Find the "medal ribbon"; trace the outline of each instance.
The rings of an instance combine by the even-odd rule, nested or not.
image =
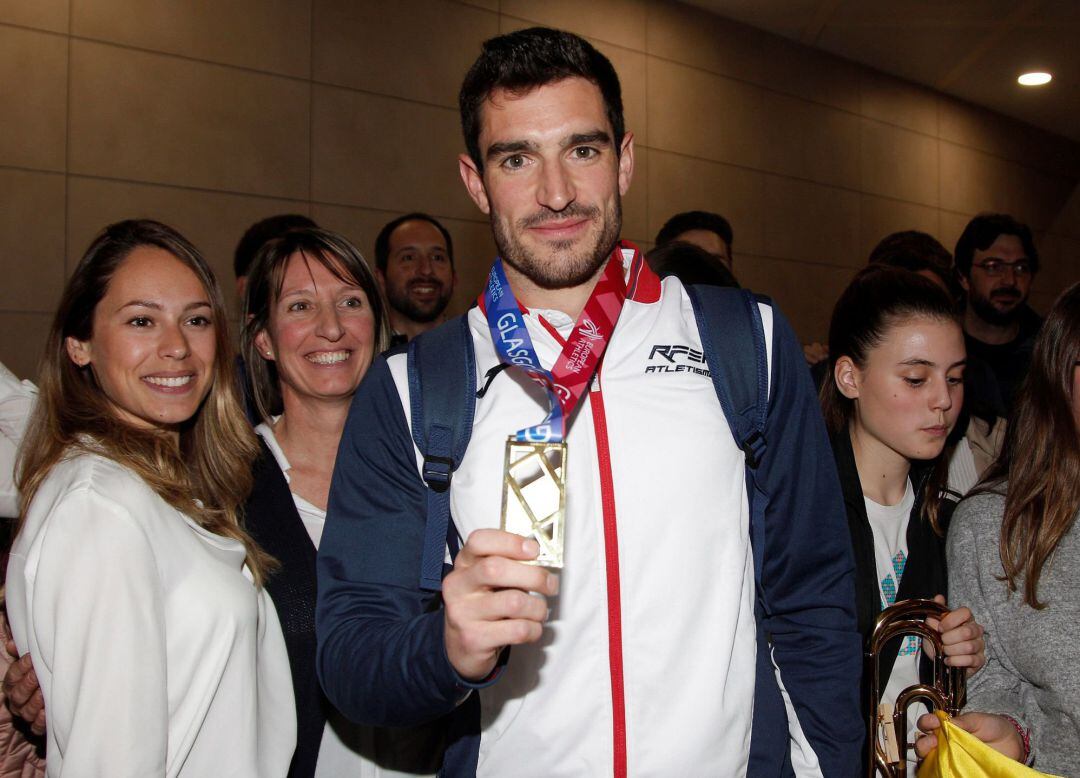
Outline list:
[[[626,296],[621,242],[613,252],[565,345],[550,371],[542,366],[534,347],[521,310],[506,277],[501,258],[497,258],[491,269],[486,289],[482,297],[494,345],[501,362],[519,367],[534,381],[543,387],[548,395],[551,410],[540,424],[522,429],[515,433],[516,440],[526,442],[562,442],[565,436],[566,421],[585,393],[610,339]]]

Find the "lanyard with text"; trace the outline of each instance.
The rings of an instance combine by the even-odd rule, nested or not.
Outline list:
[[[495,349],[501,362],[519,367],[547,392],[550,410],[540,424],[519,430],[507,440],[504,471],[501,528],[535,539],[541,548],[536,563],[551,567],[562,567],[565,508],[566,424],[574,409],[583,397],[612,335],[626,296],[622,246],[616,246],[571,333],[550,371],[542,366],[516,299],[506,277],[501,258],[494,262],[483,298],[484,306]]]
[[[496,260],[491,270],[484,296],[486,314],[496,352],[503,363],[518,366],[533,380],[544,387],[549,396],[550,412],[540,424],[519,430],[514,437],[522,442],[560,442],[564,439],[566,421],[584,394],[609,341],[623,304],[626,293],[621,248],[617,246],[610,258],[564,347],[550,371],[543,367],[535,350],[522,313],[507,280],[501,259]]]

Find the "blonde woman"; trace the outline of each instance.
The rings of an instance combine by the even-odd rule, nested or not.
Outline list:
[[[238,515],[249,487],[256,444],[238,402],[222,297],[206,263],[191,244],[169,227],[149,220],[112,224],[94,241],[69,278],[46,347],[35,412],[22,449],[18,478],[22,517],[7,569],[7,608],[19,652],[30,651],[46,702],[48,775],[281,777],[287,770],[296,738],[294,717],[286,651],[274,608],[261,586],[271,562],[239,526]]]

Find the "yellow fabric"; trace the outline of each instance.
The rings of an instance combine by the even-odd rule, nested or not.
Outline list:
[[[942,722],[942,727],[937,731],[938,745],[929,755],[920,767],[917,774],[918,778],[1038,778],[1056,778],[1039,772],[1005,756],[952,723],[947,714],[940,710],[934,712]]]

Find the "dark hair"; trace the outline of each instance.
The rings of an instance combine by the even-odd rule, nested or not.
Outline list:
[[[1080,431],[1074,416],[1073,375],[1080,362],[1080,282],[1066,289],[1055,302],[1036,339],[1029,369],[1017,395],[1001,453],[976,491],[1006,491],[1000,541],[1000,556],[1009,591],[1016,591],[1022,580],[1024,603],[1038,610],[1045,607],[1036,594],[1041,572],[1075,522],[1080,505]]]
[[[385,273],[388,263],[390,251],[389,247],[390,237],[394,230],[405,222],[418,220],[428,222],[437,228],[445,241],[448,256],[452,268],[454,263],[453,243],[449,231],[437,220],[431,215],[420,212],[413,212],[397,218],[389,222],[381,229],[376,238],[374,247],[376,267]]]
[[[696,210],[674,214],[660,229],[656,236],[655,243],[657,247],[665,245],[675,240],[682,234],[691,230],[703,230],[715,233],[725,242],[730,253],[733,245],[733,231],[728,221],[721,215],[710,212]]]
[[[871,350],[880,345],[893,327],[915,318],[926,318],[956,322],[955,307],[947,293],[931,280],[907,270],[876,264],[860,270],[838,300],[830,321],[828,372],[820,393],[823,414],[829,431],[835,435],[847,433],[854,410],[854,401],[841,393],[835,382],[835,366],[840,357],[846,356],[859,366],[864,365]],[[922,497],[923,513],[937,532],[942,532],[938,519],[942,497],[948,478],[948,462],[951,447],[947,447],[934,461],[930,477],[926,481]]]
[[[390,333],[386,303],[370,267],[356,248],[343,235],[319,228],[292,229],[264,245],[257,255],[250,272],[244,300],[244,325],[241,335],[241,350],[250,378],[254,402],[260,416],[266,420],[282,412],[282,398],[275,364],[263,357],[255,342],[257,335],[268,327],[272,307],[280,295],[289,258],[298,253],[308,262],[317,262],[342,281],[359,286],[365,292],[375,320],[374,357],[389,346]]]
[[[620,83],[615,69],[607,58],[581,37],[568,32],[540,27],[533,27],[492,38],[484,42],[481,53],[466,75],[459,94],[459,104],[462,127],[466,148],[478,170],[483,171],[484,160],[479,145],[481,107],[496,89],[504,89],[515,94],[524,94],[535,88],[573,77],[581,77],[595,84],[600,90],[611,127],[616,154],[620,153],[625,131]]]
[[[300,214],[285,214],[268,217],[253,224],[245,231],[235,250],[233,265],[235,278],[241,278],[248,274],[258,252],[264,244],[292,229],[317,227],[316,223],[308,217]]]
[[[975,250],[986,251],[1000,235],[1012,235],[1020,240],[1027,259],[1031,262],[1033,275],[1039,271],[1039,259],[1030,228],[1009,215],[1003,214],[984,213],[976,216],[967,225],[957,242],[954,253],[956,270],[962,276],[969,278]]]
[[[699,284],[738,288],[739,284],[734,275],[720,257],[693,244],[680,241],[675,241],[655,248],[646,255],[647,263],[657,275],[664,276],[673,275],[679,278],[684,285]]]
[[[890,233],[871,250],[869,257],[869,263],[905,269],[917,273],[927,271],[934,273],[958,302],[963,294],[952,268],[952,255],[937,239],[927,233],[913,230]]]

